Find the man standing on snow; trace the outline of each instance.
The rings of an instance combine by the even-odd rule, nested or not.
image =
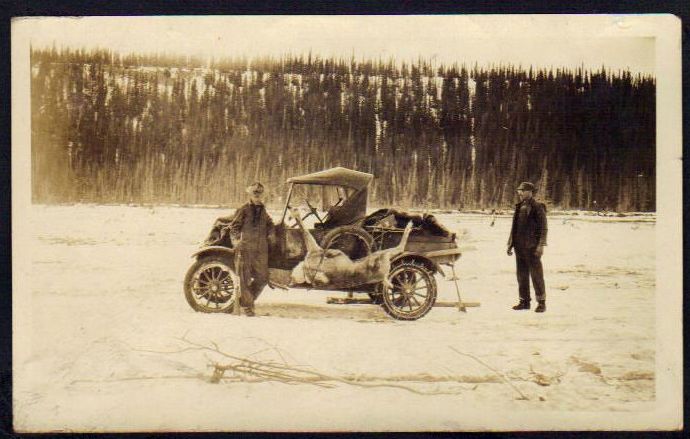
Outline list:
[[[267,284],[269,279],[268,260],[269,245],[268,236],[274,227],[274,225],[263,204],[264,196],[264,186],[257,182],[246,188],[251,200],[238,209],[228,227],[231,237],[236,249],[235,260],[235,268],[239,278],[241,296],[239,304],[247,316],[254,316],[254,303]]]
[[[541,259],[546,245],[547,229],[546,208],[544,204],[534,199],[535,187],[532,183],[522,182],[516,190],[521,200],[515,207],[511,231],[508,243],[507,253],[510,257],[515,249],[519,293],[519,303],[512,308],[516,310],[523,310],[530,309],[530,290],[529,281],[531,276],[538,305],[534,312],[542,312],[546,311],[545,298],[545,286]]]

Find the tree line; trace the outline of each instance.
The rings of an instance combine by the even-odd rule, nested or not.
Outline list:
[[[256,180],[266,183],[276,204],[283,200],[286,178],[338,165],[375,174],[369,204],[376,206],[425,207],[466,209],[507,207],[515,201],[515,188],[520,181],[532,181],[539,187],[539,196],[555,208],[651,211],[655,209],[655,78],[602,69],[525,69],[514,66],[434,65],[420,58],[416,63],[397,63],[392,60],[366,60],[323,58],[311,54],[258,58],[203,59],[162,54],[122,55],[112,51],[52,48],[31,50],[32,195],[34,202],[96,202],[214,204],[236,204],[244,201],[246,184]]]

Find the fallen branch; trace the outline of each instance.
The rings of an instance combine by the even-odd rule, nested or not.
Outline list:
[[[110,383],[132,381],[162,380],[168,379],[172,380],[195,379],[196,380],[205,378],[202,373],[196,373],[198,374],[184,375],[169,375],[147,376],[138,376],[117,378],[101,379],[79,379],[73,380],[68,384],[93,383]]]
[[[453,395],[461,392],[455,391],[422,391],[403,384],[373,382],[356,377],[340,377],[326,374],[315,371],[308,371],[290,367],[282,368],[291,372],[275,372],[269,364],[258,367],[251,367],[241,364],[214,364],[213,382],[219,382],[225,378],[224,373],[228,371],[236,372],[235,376],[228,379],[244,381],[246,377],[251,377],[253,382],[276,381],[291,385],[296,384],[309,384],[327,388],[334,388],[333,383],[338,383],[368,388],[384,387],[402,389],[420,395]],[[430,382],[441,382],[440,381],[428,381]],[[376,379],[371,381],[380,381]]]
[[[448,347],[455,352],[460,355],[469,357],[476,361],[487,368],[495,373],[503,382],[507,384],[512,388],[520,395],[519,399],[526,400],[530,399],[523,393],[513,384],[506,378],[504,374],[495,369],[477,357],[471,354],[465,353],[458,350],[451,346]]]
[[[301,384],[307,384],[325,388],[333,388],[337,383],[366,388],[395,388],[421,395],[456,395],[461,391],[421,390],[399,383],[401,377],[367,377],[350,375],[344,376],[329,375],[306,367],[299,367],[288,365],[281,354],[282,364],[272,361],[263,361],[235,355],[222,351],[216,343],[211,340],[210,345],[205,345],[188,340],[185,335],[179,340],[189,346],[173,351],[158,351],[143,349],[137,351],[162,354],[173,354],[194,351],[201,351],[212,352],[233,361],[226,364],[214,361],[208,365],[214,369],[209,381],[216,384],[222,380],[252,382],[279,382],[290,385]],[[459,379],[431,379],[427,375],[414,377],[407,382],[425,383],[460,382]],[[476,390],[476,385],[471,388],[462,388],[462,390]],[[270,346],[280,355],[279,349],[275,346]],[[228,371],[231,375],[227,376]]]

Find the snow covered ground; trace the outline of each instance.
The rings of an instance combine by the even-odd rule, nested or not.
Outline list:
[[[604,413],[604,419],[652,409],[655,399],[655,218],[603,218],[566,215],[549,217],[549,242],[544,258],[548,311],[544,314],[509,309],[517,300],[514,259],[504,253],[511,218],[482,215],[438,214],[440,222],[459,234],[463,255],[456,265],[464,300],[482,302],[464,314],[453,308],[434,308],[426,317],[414,322],[394,321],[375,305],[326,305],[326,298],[343,294],[298,290],[266,290],[257,304],[257,318],[195,313],[183,299],[182,280],[195,251],[216,217],[230,213],[224,210],[175,207],[79,206],[36,206],[26,220],[32,232],[30,264],[20,273],[22,290],[14,290],[15,318],[21,330],[15,333],[15,428],[22,430],[117,430],[442,430],[506,428],[590,428],[572,416],[556,416],[565,413]],[[397,387],[365,387],[339,383],[328,389],[309,384],[290,385],[278,382],[209,382],[211,362],[229,362],[215,353],[190,349],[181,337],[235,355],[305,366],[330,375],[357,378],[368,385],[400,384],[420,393]],[[440,301],[455,301],[454,285],[438,276]]]

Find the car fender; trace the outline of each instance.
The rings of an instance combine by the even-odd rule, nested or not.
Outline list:
[[[208,246],[202,248],[193,254],[191,258],[197,258],[213,253],[220,253],[228,256],[234,258],[235,253],[235,249],[222,246]]]
[[[445,274],[440,265],[432,260],[421,253],[411,252],[405,252],[391,259],[392,264],[396,262],[404,259],[409,260],[414,260],[419,262],[423,264],[431,271],[440,273],[441,275],[445,277]]]

